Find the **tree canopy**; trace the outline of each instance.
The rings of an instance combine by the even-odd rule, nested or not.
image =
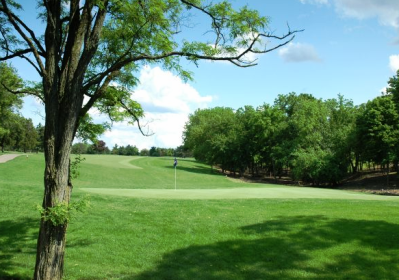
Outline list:
[[[394,95],[390,94],[378,97],[361,106],[354,106],[352,101],[346,99],[340,94],[337,98],[325,100],[317,99],[309,94],[288,93],[277,97],[273,105],[265,104],[256,108],[245,106],[237,110],[219,107],[208,109],[200,109],[190,115],[183,134],[184,146],[192,151],[197,160],[221,167],[222,171],[243,175],[245,171],[253,176],[262,175],[278,177],[283,175],[290,176],[293,180],[318,185],[324,184],[335,185],[341,182],[352,172],[357,172],[365,163],[369,164],[389,167],[390,163],[394,163],[394,168],[398,170],[399,154],[399,122]]]

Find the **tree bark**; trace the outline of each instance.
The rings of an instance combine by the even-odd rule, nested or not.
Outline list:
[[[64,256],[66,240],[66,233],[67,225],[54,226],[50,221],[43,221],[42,219],[41,223],[38,241],[37,250],[36,266],[35,269],[34,279],[62,279],[63,274]]]
[[[44,176],[44,195],[42,207],[45,209],[61,204],[69,205],[72,191],[72,186],[69,172],[70,164],[69,160],[74,133],[74,127],[69,122],[76,125],[77,119],[76,113],[73,113],[73,107],[64,105],[63,107],[56,107],[46,111],[45,146],[45,156],[46,162]],[[34,279],[62,279],[64,259],[64,255],[66,240],[67,222],[55,225],[50,221],[45,221],[42,217],[37,246],[37,255]]]

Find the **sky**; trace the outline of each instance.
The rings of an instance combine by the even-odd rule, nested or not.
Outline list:
[[[266,104],[272,104],[279,94],[287,94],[291,92],[311,94],[317,98],[327,99],[336,98],[339,94],[359,105],[380,95],[384,90],[390,77],[394,76],[399,67],[399,0],[234,0],[233,3],[237,8],[246,4],[269,18],[269,31],[276,35],[282,35],[288,31],[288,25],[291,30],[302,30],[291,43],[275,51],[257,56],[257,66],[249,68],[240,68],[224,62],[200,62],[198,67],[189,63],[185,67],[194,73],[194,81],[186,83],[174,73],[165,70],[155,65],[143,67],[137,74],[141,83],[132,91],[132,98],[140,103],[145,111],[145,119],[141,122],[148,125],[143,129],[155,133],[151,136],[142,136],[137,127],[121,123],[115,123],[111,130],[99,137],[111,148],[116,144],[120,146],[133,145],[140,149],[153,147],[174,148],[182,144],[182,132],[190,114],[199,109],[221,106],[236,109],[248,105],[255,107]],[[25,117],[32,118],[34,124],[43,123],[43,109],[39,102],[30,97],[25,99],[24,108],[20,111]],[[33,70],[24,64],[17,62],[13,64],[18,70],[21,77],[28,80],[38,79]],[[101,122],[106,119],[93,111],[93,115],[96,121]]]

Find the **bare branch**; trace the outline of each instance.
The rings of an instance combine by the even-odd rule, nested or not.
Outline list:
[[[102,97],[106,90],[110,82],[117,76],[119,72],[117,71],[116,71],[109,73],[109,74],[105,79],[103,83],[100,87],[98,87],[95,93],[91,95],[86,92],[88,91],[83,89],[84,94],[91,97],[90,99],[81,110],[80,115],[82,117],[85,115],[98,99]]]
[[[40,92],[31,91],[25,88],[26,89],[18,90],[13,90],[11,89],[2,82],[0,82],[1,85],[9,92],[15,95],[22,94],[26,94],[34,96],[38,98],[44,103],[44,101],[43,96],[38,93]]]
[[[189,2],[185,0],[181,0],[181,2],[202,12],[209,16],[212,20],[213,25],[215,28],[216,38],[215,43],[215,47],[218,46],[219,42],[222,38],[223,42],[225,42],[225,39],[222,31],[221,30],[222,27],[219,25],[218,21],[223,20],[217,18],[212,14],[206,10],[206,9]]]
[[[24,50],[20,50],[12,53],[12,54],[4,56],[5,57],[0,57],[0,61],[4,61],[15,57],[20,57],[25,54],[30,53],[31,51],[30,49],[26,49]],[[12,52],[11,50],[7,49],[7,52]]]
[[[2,5],[3,7],[2,11],[7,15],[9,21],[13,26],[18,33],[25,41],[29,46],[31,50],[35,57],[36,61],[39,66],[41,72],[44,73],[46,72],[45,68],[41,60],[39,52],[34,45],[32,41],[24,32],[17,23],[22,22],[16,15],[12,14],[8,7],[6,2],[5,0],[1,0]]]
[[[120,99],[118,100],[122,107],[124,109],[128,112],[130,116],[134,118],[134,119],[137,123],[139,129],[143,136],[150,136],[154,135],[154,133],[148,134],[144,133],[142,129],[142,125],[141,127],[140,122],[139,116],[138,118],[135,113],[125,104],[124,103],[122,99]]]
[[[28,32],[38,48],[39,48],[39,54],[42,56],[44,56],[45,52],[45,50],[41,44],[41,42],[37,39],[35,34],[20,18],[15,15],[16,14],[11,13],[12,15],[19,24],[24,27],[24,29]]]

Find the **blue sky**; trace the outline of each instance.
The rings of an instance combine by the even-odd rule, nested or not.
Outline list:
[[[394,0],[235,0],[233,5],[240,6],[245,4],[271,19],[269,27],[277,36],[287,32],[287,23],[292,30],[303,29],[289,45],[273,52],[258,57],[257,66],[244,69],[225,63],[200,62],[199,67],[188,65],[188,69],[194,72],[194,81],[186,84],[177,76],[156,66],[147,66],[138,73],[141,83],[131,96],[140,102],[145,110],[149,129],[155,133],[152,137],[142,137],[136,128],[123,124],[115,124],[112,130],[101,137],[110,148],[114,145],[135,145],[141,149],[153,146],[164,147],[176,147],[182,143],[181,133],[190,113],[199,108],[208,108],[218,106],[237,108],[249,105],[256,107],[266,103],[272,104],[278,94],[299,93],[309,93],[318,98],[329,99],[341,94],[358,105],[379,96],[387,84],[387,80],[394,75],[399,66],[399,1]],[[35,123],[43,122],[37,113],[41,108],[34,99],[27,99],[22,113],[27,117],[31,117]],[[14,63],[23,79],[37,79],[32,70],[21,64]],[[93,114],[98,121],[104,120],[93,110]]]

